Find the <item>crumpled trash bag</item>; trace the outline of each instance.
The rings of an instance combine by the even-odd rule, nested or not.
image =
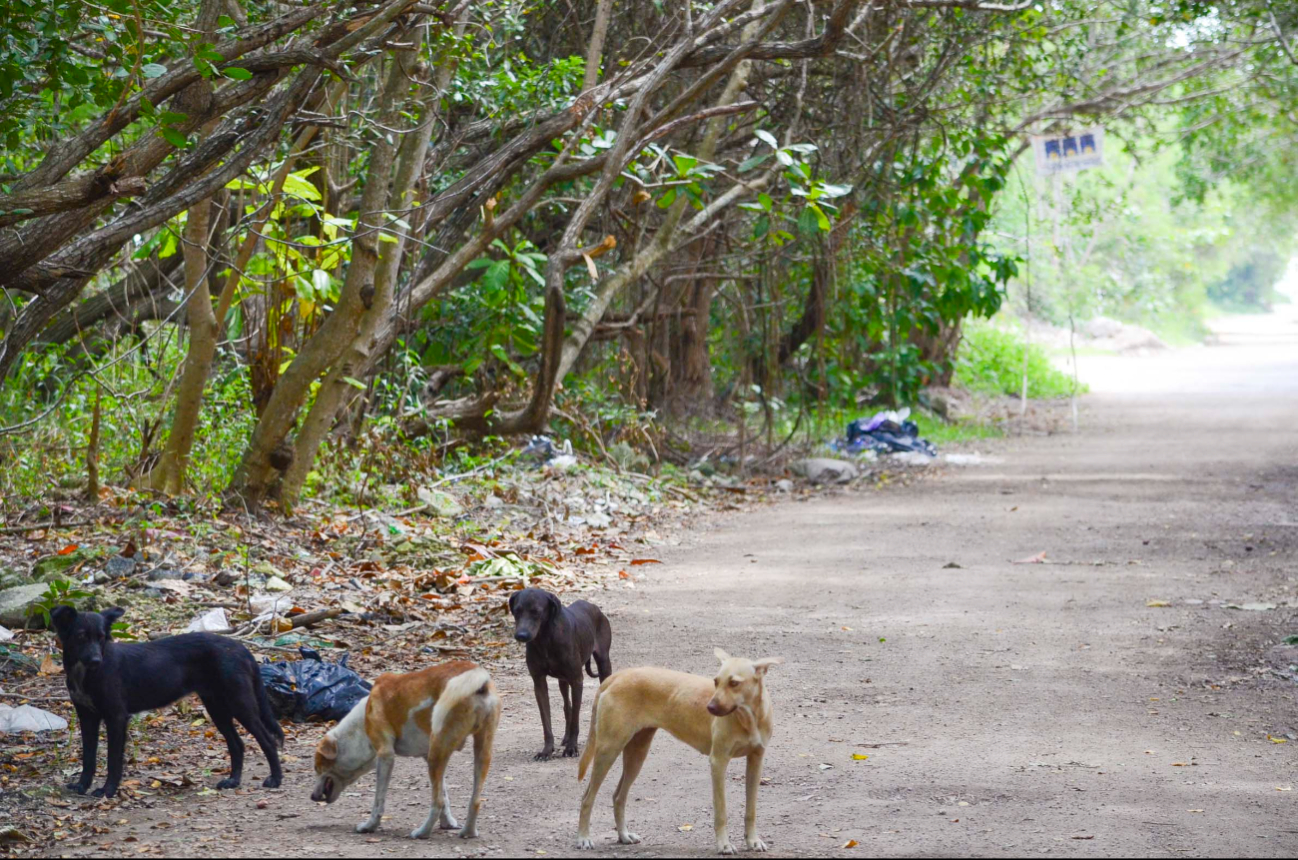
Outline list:
[[[14,708],[0,705],[0,733],[42,732],[49,731],[61,731],[68,728],[67,720],[48,711],[29,705],[24,705]]]
[[[881,412],[869,419],[861,418],[847,424],[845,440],[840,441],[837,448],[848,453],[860,453],[868,450],[880,454],[899,452],[916,452],[932,457],[937,457],[937,448],[929,441],[919,438],[919,429],[916,423],[908,419],[909,408],[897,412]]]
[[[261,663],[259,667],[262,679],[273,711],[277,719],[288,719],[294,722],[321,721],[337,721],[347,715],[358,702],[369,694],[372,685],[346,666],[349,655],[345,655],[334,663],[324,661],[318,652],[301,646],[302,660]]]
[[[221,634],[230,632],[232,628],[225,613],[225,609],[218,607],[195,616],[191,621],[186,629],[185,633],[208,632]]]

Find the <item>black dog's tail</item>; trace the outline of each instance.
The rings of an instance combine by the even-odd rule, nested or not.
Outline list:
[[[603,681],[612,674],[611,663],[607,654],[603,654],[597,650],[592,652],[591,656],[587,661],[585,667],[588,676]],[[592,659],[598,667],[598,672],[592,670],[591,665]]]
[[[255,692],[257,699],[259,714],[266,728],[275,738],[280,749],[284,749],[285,741],[285,736],[282,728],[272,709],[259,670],[254,673]]]

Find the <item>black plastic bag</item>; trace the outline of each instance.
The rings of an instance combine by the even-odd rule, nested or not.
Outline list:
[[[261,663],[259,669],[272,709],[277,719],[288,719],[295,722],[340,720],[349,713],[358,702],[369,694],[372,685],[346,666],[349,655],[345,655],[335,663],[325,662],[319,653],[305,647],[300,647],[303,660]]]

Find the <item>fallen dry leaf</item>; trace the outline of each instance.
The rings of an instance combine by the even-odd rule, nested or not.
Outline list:
[[[1018,560],[1013,562],[1015,564],[1046,564],[1047,552],[1043,551],[1031,557]]]
[[[694,825],[690,824],[685,824],[678,826],[678,830],[683,832],[687,832],[692,831]]]
[[[859,843],[855,839],[850,839],[844,843],[841,847],[843,849],[848,849],[852,848],[857,847]]]
[[[855,753],[851,755],[852,760],[861,761],[869,760],[869,756],[864,754]]]
[[[1169,602],[1162,600],[1151,600],[1147,602],[1146,606],[1152,608],[1165,608],[1170,606]]]
[[[661,560],[645,558],[646,559],[634,559],[630,561],[631,566],[635,566],[647,564],[661,564]]]

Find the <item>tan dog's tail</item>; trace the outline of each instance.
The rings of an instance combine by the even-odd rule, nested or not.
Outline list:
[[[602,683],[600,689],[596,693],[592,702],[590,726],[586,745],[579,762],[578,782],[583,781],[587,771],[594,758],[597,742],[597,718],[600,695],[604,686]]]
[[[475,668],[454,677],[448,681],[434,707],[431,719],[431,733],[436,736],[445,731],[448,722],[457,712],[476,708],[480,705],[489,710],[492,691],[489,674],[485,669]]]

